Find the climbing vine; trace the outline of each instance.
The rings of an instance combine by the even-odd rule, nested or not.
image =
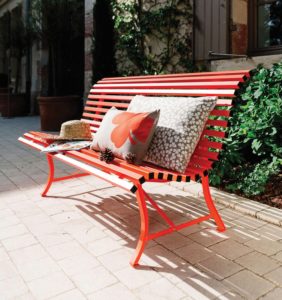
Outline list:
[[[161,1],[155,0],[111,0],[113,15],[114,27],[116,38],[116,56],[118,72],[123,75],[138,74],[155,74],[171,72],[192,71],[194,67],[191,59],[192,47],[192,8],[189,0],[165,0]]]

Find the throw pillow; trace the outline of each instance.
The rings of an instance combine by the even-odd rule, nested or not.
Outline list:
[[[106,148],[110,149],[116,157],[128,160],[137,164],[141,163],[145,155],[154,133],[159,116],[159,109],[152,112],[140,112],[136,113],[132,112],[122,111],[112,107],[106,114],[103,119],[98,130],[94,136],[93,142],[91,148],[98,151],[105,151]]]
[[[210,113],[217,101],[217,97],[155,97],[135,96],[132,100],[128,108],[128,112],[149,111],[160,109],[160,118],[151,143],[144,160],[160,166],[183,173],[186,169],[192,155],[199,140],[205,124]]]

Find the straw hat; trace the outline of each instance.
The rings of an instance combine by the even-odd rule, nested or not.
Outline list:
[[[68,121],[63,123],[61,126],[60,135],[58,136],[54,136],[54,140],[92,140],[91,129],[90,131],[90,126],[88,123],[78,120],[71,120],[73,121]]]

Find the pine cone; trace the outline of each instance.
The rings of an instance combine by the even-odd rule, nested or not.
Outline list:
[[[114,155],[112,151],[108,148],[104,149],[106,150],[100,152],[99,159],[102,161],[106,161],[104,162],[109,163],[113,161],[114,159]]]
[[[130,153],[128,153],[125,158],[126,162],[132,164],[134,164],[136,160],[136,154]]]

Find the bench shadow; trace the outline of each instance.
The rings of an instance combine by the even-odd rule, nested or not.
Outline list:
[[[199,299],[204,296],[208,299],[212,299],[228,292],[223,284],[216,280],[214,274],[207,272],[201,268],[195,263],[190,262],[178,253],[177,248],[174,249],[173,245],[174,233],[173,234],[157,239],[149,243],[146,248],[141,259],[141,264],[136,268],[149,271],[154,270],[173,282],[180,285],[183,290],[194,295],[198,295]],[[78,202],[76,206],[79,210],[86,214],[112,233],[118,239],[123,239],[123,247],[127,247],[133,255],[139,236],[139,228],[140,224],[138,206],[134,195],[124,193],[120,194],[115,191],[110,195],[106,194],[110,192],[109,188],[99,190],[91,191],[84,193],[70,195],[65,197],[59,196],[54,198],[64,198]],[[209,213],[203,200],[198,199],[181,195],[170,194],[148,193],[172,220],[176,224],[184,222],[198,217]],[[206,228],[215,229],[215,224],[211,221],[207,221],[197,225],[194,225],[175,234],[182,234],[184,239],[188,236],[187,244],[182,244],[180,248],[187,246],[195,241],[189,239],[189,235]],[[150,232],[158,231],[167,228],[166,224],[163,220],[147,201],[150,224]],[[235,299],[238,295],[229,293],[227,299]],[[196,229],[190,232],[190,228],[196,226]],[[169,247],[165,246],[168,242]],[[227,226],[232,227],[228,223]]]

